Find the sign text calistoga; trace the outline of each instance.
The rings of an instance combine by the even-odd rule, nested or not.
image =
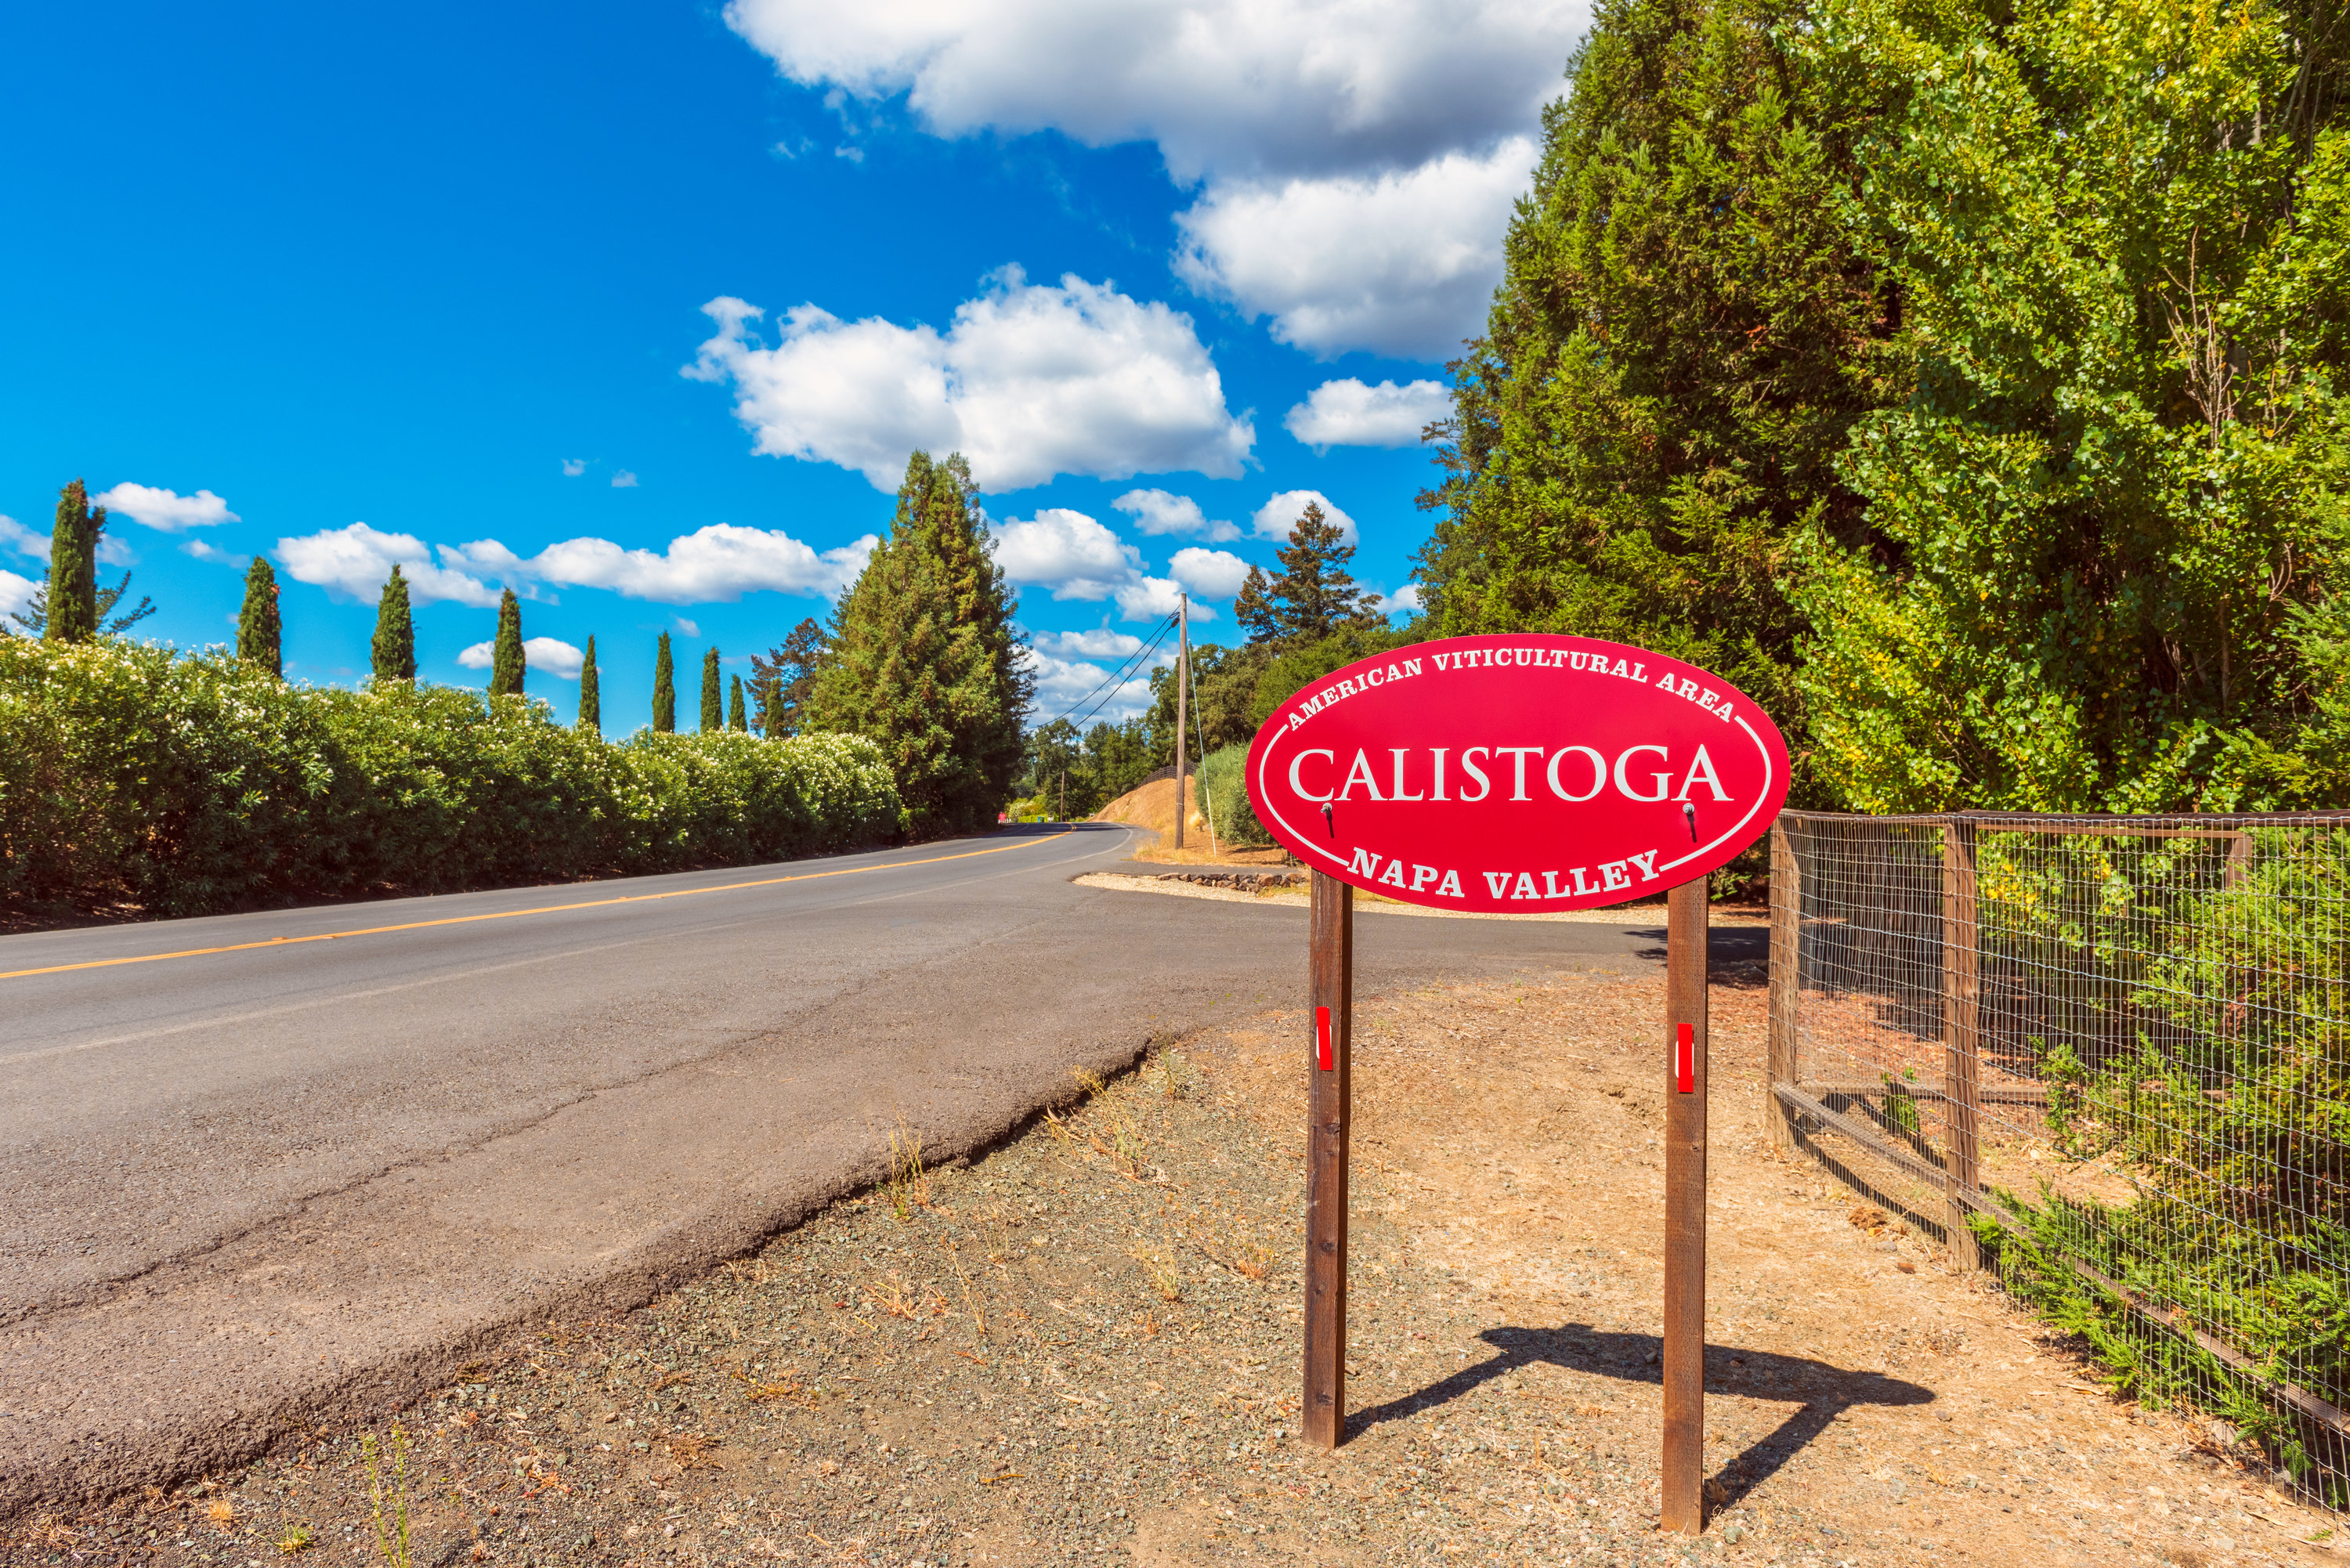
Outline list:
[[[1787,753],[1776,727],[1748,697],[1716,676],[1649,651],[1593,639],[1525,633],[1424,643],[1349,665],[1295,694],[1269,718],[1252,745],[1246,774],[1252,804],[1267,830],[1305,864],[1388,898],[1436,907],[1501,913],[1587,908],[1653,895],[1726,864],[1773,820],[1787,792]]]

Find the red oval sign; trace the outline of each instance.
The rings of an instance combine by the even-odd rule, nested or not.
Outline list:
[[[1722,866],[1767,830],[1787,793],[1788,758],[1777,727],[1748,697],[1717,676],[1648,650],[1585,638],[1527,634],[1456,639],[1417,645],[1346,666],[1275,710],[1253,740],[1246,764],[1250,800],[1264,827],[1304,863],[1390,898],[1437,908],[1508,914],[1596,907],[1656,894]]]

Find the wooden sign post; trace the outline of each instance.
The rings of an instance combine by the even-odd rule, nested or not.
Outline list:
[[[1304,1368],[1301,1428],[1306,1441],[1333,1449],[1344,1441],[1346,1313],[1351,1097],[1350,1051],[1353,888],[1318,870],[1310,882],[1309,1118]]]
[[[1663,1523],[1690,1532],[1702,1528],[1707,1022],[1707,877],[1768,829],[1786,794],[1787,756],[1775,725],[1729,682],[1659,653],[1591,639],[1532,634],[1445,639],[1367,659],[1289,698],[1261,727],[1245,763],[1250,802],[1266,830],[1312,870],[1309,951],[1307,1216],[1302,1433],[1330,1449],[1344,1442],[1353,891],[1358,887],[1400,901],[1471,912],[1521,913],[1601,907],[1668,893],[1666,1297],[1663,1314]]]
[[[1702,1531],[1703,1374],[1706,1254],[1708,958],[1709,921],[1707,881],[1702,877],[1675,887],[1668,895],[1665,1267],[1662,1341],[1663,1417],[1661,1485],[1663,1528],[1693,1534]]]

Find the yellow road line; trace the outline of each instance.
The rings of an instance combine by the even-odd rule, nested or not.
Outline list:
[[[157,961],[482,921],[508,919],[771,886],[778,884],[933,864],[999,853],[1053,841],[1069,834],[1065,832],[994,847],[916,860],[795,875],[644,895],[622,896],[582,902],[487,913],[298,937],[282,938],[210,948],[81,962],[2,972],[0,981],[88,969]]]

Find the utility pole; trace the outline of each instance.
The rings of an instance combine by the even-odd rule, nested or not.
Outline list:
[[[1059,809],[1056,820],[1066,821],[1066,767],[1061,771],[1059,791]]]
[[[1187,814],[1186,805],[1188,694],[1189,685],[1188,651],[1188,593],[1179,596],[1179,661],[1176,674],[1178,682],[1174,761],[1176,805],[1174,847],[1179,850],[1184,848]]]

